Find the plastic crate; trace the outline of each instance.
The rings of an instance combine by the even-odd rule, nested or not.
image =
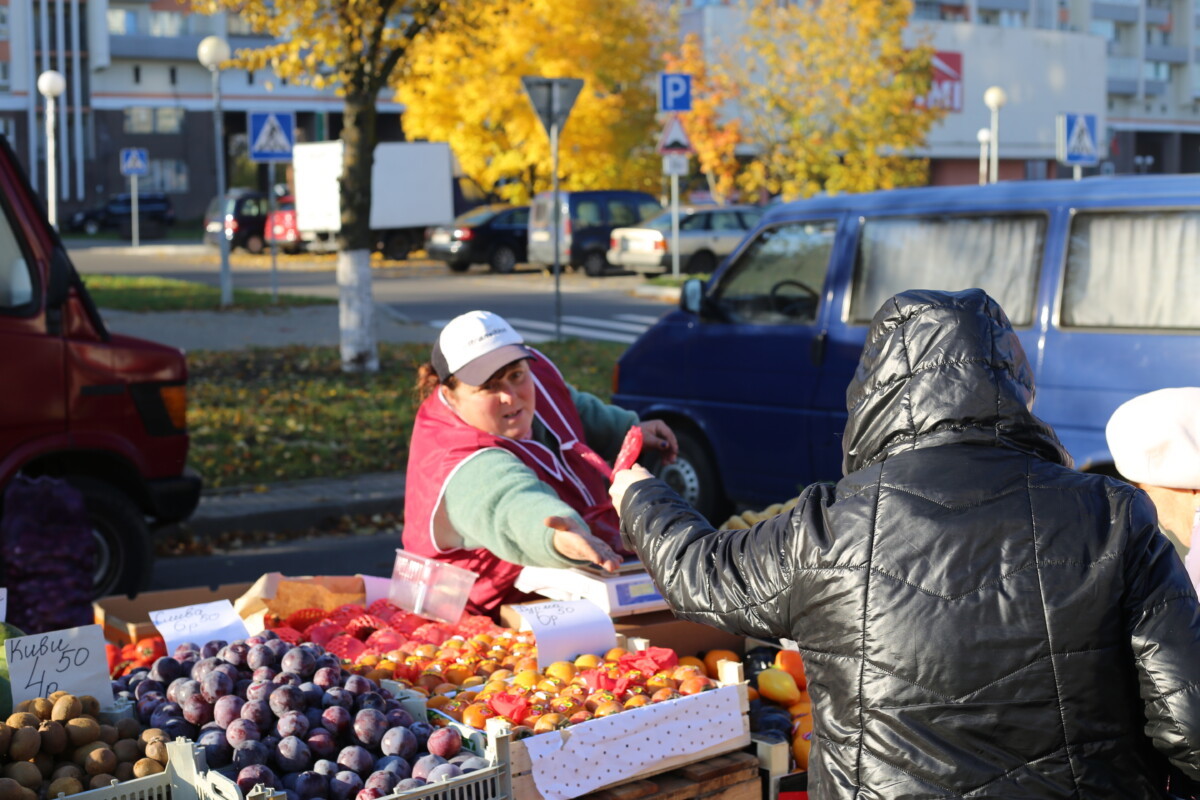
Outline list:
[[[213,771],[207,770],[203,749],[188,740],[180,738],[168,744],[168,763],[166,769],[158,774],[123,782],[114,781],[109,787],[82,792],[70,796],[75,800],[242,800],[243,796],[235,783]],[[245,796],[243,800],[284,800],[285,794],[260,786]]]

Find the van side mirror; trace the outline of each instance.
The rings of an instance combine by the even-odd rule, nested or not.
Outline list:
[[[700,314],[703,301],[703,284],[701,280],[696,278],[692,278],[685,281],[681,289],[680,298],[680,308],[685,311],[694,314]]]

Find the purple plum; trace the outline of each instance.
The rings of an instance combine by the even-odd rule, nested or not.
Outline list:
[[[374,691],[379,687],[363,675],[351,674],[345,680],[343,687],[352,694],[359,695],[370,691]]]
[[[275,788],[278,784],[277,778],[269,768],[262,764],[255,764],[244,767],[238,772],[236,780],[237,785],[244,795],[249,793],[257,785],[262,784],[269,787]]]
[[[333,800],[352,800],[363,787],[363,779],[356,773],[349,770],[341,770],[329,780],[329,797]]]
[[[377,710],[368,708],[360,711],[355,715],[353,726],[354,739],[368,749],[377,749],[387,729],[386,724],[386,718],[383,713]]]
[[[258,726],[254,721],[244,718],[240,718],[230,723],[226,730],[226,735],[228,740],[232,746],[237,747],[245,741],[257,741],[262,739],[262,733]]]
[[[449,763],[446,759],[433,754],[427,754],[418,759],[413,765],[412,772],[412,777],[420,779],[424,781],[429,781],[429,776],[433,769],[437,767]]]
[[[410,729],[402,726],[395,726],[385,732],[380,742],[380,751],[386,755],[397,756],[410,760],[418,751],[418,742],[417,738]]]
[[[228,695],[218,699],[213,706],[213,718],[221,728],[226,728],[235,720],[239,718],[246,701],[235,695]]]
[[[328,778],[336,775],[340,768],[335,761],[327,759],[318,759],[313,766],[313,771]]]
[[[306,741],[312,754],[318,758],[330,759],[335,758],[339,748],[332,734],[324,728],[317,728],[310,731],[307,736]]]
[[[233,765],[239,769],[253,765],[265,765],[270,758],[270,752],[267,747],[260,742],[249,740],[233,746]]]
[[[342,748],[337,757],[337,763],[344,769],[349,770],[364,776],[373,771],[374,759],[369,751],[360,746],[353,745]]]
[[[281,770],[285,772],[298,772],[308,769],[312,761],[312,756],[310,750],[303,740],[296,736],[285,736],[278,744],[275,754],[276,762]]]
[[[217,699],[234,693],[235,681],[224,673],[215,669],[206,675],[200,683],[202,698],[210,703],[215,703]]]
[[[275,718],[265,700],[252,700],[243,704],[240,713],[240,719],[252,722],[260,734],[264,734],[272,728]]]
[[[303,693],[297,688],[290,686],[280,686],[270,693],[268,700],[271,710],[278,716],[282,716],[289,711],[303,711],[305,704]]]
[[[232,763],[233,749],[228,742],[224,731],[218,728],[201,731],[196,743],[204,748],[207,767],[215,769],[219,769]]]
[[[280,666],[282,670],[296,674],[305,679],[311,678],[316,670],[316,657],[307,650],[301,647],[294,647],[286,652],[280,660]]]
[[[328,777],[312,770],[302,772],[296,777],[294,789],[300,800],[313,800],[326,797],[329,791],[329,781]]]
[[[298,711],[289,711],[280,716],[275,729],[279,736],[285,738],[294,736],[303,738],[308,733],[309,727],[309,723],[305,713]]]
[[[447,781],[453,778],[459,777],[462,773],[461,768],[457,765],[449,763],[436,766],[430,771],[426,779],[428,783],[434,783]]]

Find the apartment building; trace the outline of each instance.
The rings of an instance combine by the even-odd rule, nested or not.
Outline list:
[[[45,100],[36,90],[37,75],[50,68],[64,74],[67,88],[58,104],[57,145],[60,219],[67,219],[72,210],[96,204],[108,195],[128,190],[128,179],[120,174],[119,155],[123,147],[147,148],[150,174],[139,179],[139,191],[161,191],[171,195],[179,219],[198,219],[216,192],[216,152],[212,76],[197,60],[197,46],[206,35],[226,37],[233,50],[261,46],[270,40],[247,28],[237,16],[195,14],[177,0],[0,0],[0,129],[19,154],[39,191],[45,182]],[[318,141],[340,135],[342,103],[332,91],[286,84],[268,71],[228,70],[221,72],[221,101],[228,184],[267,188],[267,170],[248,161],[247,112],[273,110],[296,113],[297,140]],[[384,140],[402,139],[399,104],[380,102],[378,136]]]
[[[1200,172],[1200,0],[916,0],[910,37],[928,37],[936,50],[932,99],[948,108],[945,120],[930,134],[928,154],[932,161],[931,180],[935,183],[968,183],[977,179],[978,130],[989,126],[991,112],[983,103],[983,93],[989,86],[1001,86],[1009,97],[1000,114],[1000,172],[1003,179],[1038,178],[1064,174],[1055,160],[1055,117],[1060,113],[1094,113],[1101,122],[1100,149],[1106,159],[1091,173]],[[728,51],[739,35],[741,13],[736,0],[684,0],[681,15],[683,33],[697,32],[712,57]]]

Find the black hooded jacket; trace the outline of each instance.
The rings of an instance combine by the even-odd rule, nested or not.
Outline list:
[[[980,289],[956,293],[913,291],[894,296],[876,315],[848,399],[842,481],[807,488],[795,509],[744,531],[716,531],[658,479],[631,485],[621,505],[622,529],[679,616],[744,634],[795,639],[805,659],[815,720],[809,789],[816,798],[1163,798],[1169,762],[1191,778],[1200,778],[1200,623],[1195,592],[1170,543],[1157,531],[1155,510],[1146,495],[1121,481],[1076,472],[1052,430],[1031,414],[1032,372],[1001,308]]]

